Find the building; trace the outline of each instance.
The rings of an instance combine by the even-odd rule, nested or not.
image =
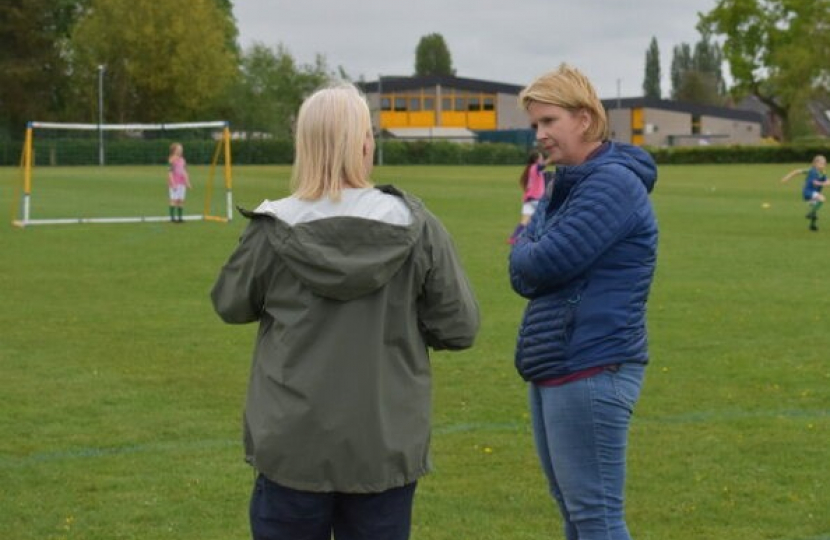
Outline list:
[[[533,141],[533,135],[528,133],[528,115],[518,106],[518,96],[523,86],[450,76],[426,76],[422,77],[383,77],[376,81],[359,84],[369,102],[374,127],[395,138],[406,140],[423,139],[440,139],[468,142],[479,140],[504,141]],[[644,98],[604,99],[612,139],[634,144],[661,147],[730,144],[759,144],[762,136],[762,115],[753,111]]]
[[[527,129],[527,117],[517,104],[517,97],[523,86],[449,76],[426,76],[422,77],[382,77],[378,81],[359,84],[362,90],[366,94],[372,114],[373,126],[399,139],[435,138],[465,141],[475,141],[477,131]]]
[[[634,144],[659,147],[672,146],[720,145],[752,145],[761,143],[763,117],[760,112],[647,98],[603,99],[603,104],[607,112],[612,139]]]

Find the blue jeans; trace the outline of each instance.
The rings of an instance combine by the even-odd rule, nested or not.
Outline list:
[[[358,494],[335,492],[311,492],[292,489],[275,483],[260,473],[256,480],[250,504],[250,517],[253,540],[330,540],[333,534],[334,540],[407,540],[410,534],[412,509],[416,482],[378,493]]]
[[[529,400],[536,448],[553,497],[556,501],[563,517],[566,540],[631,540],[624,518],[624,493],[627,437],[632,413],[639,396],[644,376],[645,364],[621,364],[617,371],[605,370],[595,376],[554,387],[542,387],[531,384],[529,388]]]

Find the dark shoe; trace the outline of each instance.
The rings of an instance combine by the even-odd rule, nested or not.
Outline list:
[[[818,228],[815,222],[815,219],[813,219],[810,224],[809,229],[809,230],[814,231],[818,231]]]

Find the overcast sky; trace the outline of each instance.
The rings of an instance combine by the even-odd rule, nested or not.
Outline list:
[[[395,0],[234,0],[234,11],[243,48],[257,42],[272,46],[284,44],[299,64],[313,63],[316,54],[324,55],[330,68],[342,67],[351,79],[377,80],[378,75],[410,75],[414,74],[415,50],[421,37],[431,33],[440,33],[447,43],[457,76],[525,86],[537,76],[566,62],[582,70],[594,83],[602,99],[617,97],[627,97],[641,96],[646,52],[652,37],[656,37],[660,51],[663,96],[667,98],[670,91],[669,77],[673,47],[684,42],[693,45],[701,38],[696,29],[699,12],[709,12],[716,4],[716,0],[413,0],[406,2]]]

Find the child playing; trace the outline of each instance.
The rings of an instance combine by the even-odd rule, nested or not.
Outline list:
[[[809,230],[817,232],[818,228],[816,222],[818,218],[817,213],[825,201],[825,197],[821,192],[823,187],[829,183],[825,173],[826,159],[824,155],[816,155],[812,162],[812,166],[808,169],[795,169],[783,177],[780,181],[785,182],[789,180],[794,176],[798,174],[807,174],[802,192],[803,199],[808,202],[810,210],[805,217],[810,220]]]
[[[508,243],[513,244],[526,227],[537,207],[539,200],[543,197],[545,186],[543,172],[545,165],[544,155],[541,152],[535,151],[529,154],[527,163],[520,177],[519,184],[523,191],[522,208],[520,222],[508,240]]]
[[[168,183],[170,203],[169,210],[171,223],[184,223],[183,216],[183,205],[186,194],[186,190],[191,188],[188,175],[186,169],[186,162],[183,156],[183,146],[178,142],[171,144],[170,153],[168,160],[169,164]]]

